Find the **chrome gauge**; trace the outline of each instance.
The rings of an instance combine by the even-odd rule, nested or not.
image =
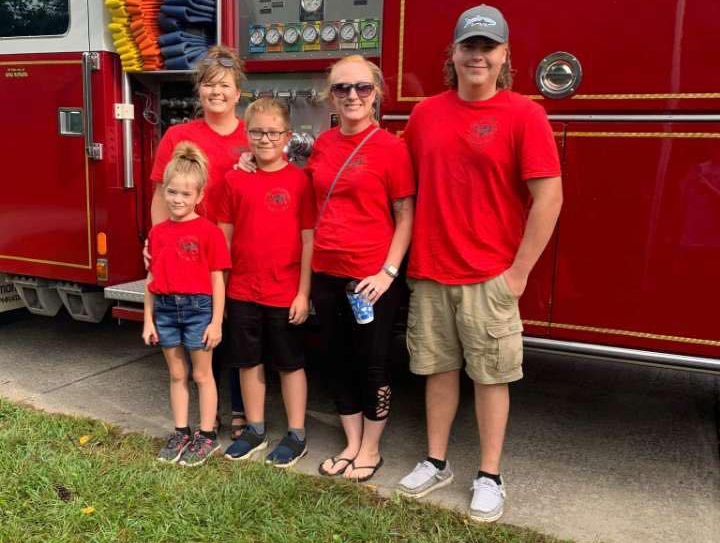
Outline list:
[[[320,32],[320,36],[323,41],[327,43],[332,42],[336,39],[338,34],[336,26],[332,23],[325,23],[321,28]]]
[[[250,43],[255,46],[261,45],[263,41],[265,36],[265,31],[261,28],[257,27],[253,29],[253,30],[250,36]]]
[[[297,28],[290,26],[285,29],[284,36],[284,41],[289,45],[293,45],[298,42],[299,37],[299,33]]]
[[[354,23],[351,22],[347,22],[342,24],[340,28],[340,36],[342,40],[348,42],[353,40],[356,36],[356,29]]]
[[[323,4],[323,0],[301,0],[301,6],[305,11],[309,13],[313,13],[319,11]]]
[[[313,43],[317,40],[318,36],[318,31],[314,25],[308,25],[303,28],[302,35],[304,42],[309,43]]]
[[[282,37],[281,33],[279,29],[275,27],[271,27],[267,32],[265,37],[266,41],[269,45],[275,45],[279,43]]]
[[[375,39],[377,35],[378,31],[378,27],[376,23],[372,22],[367,22],[362,28],[361,32],[363,39],[370,41]]]

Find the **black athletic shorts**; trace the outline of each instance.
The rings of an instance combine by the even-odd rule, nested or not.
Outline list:
[[[248,368],[256,366],[264,362],[277,371],[294,371],[305,367],[304,342],[304,326],[288,323],[289,308],[269,306],[226,298],[228,335],[223,338],[226,348],[226,360],[229,367]]]

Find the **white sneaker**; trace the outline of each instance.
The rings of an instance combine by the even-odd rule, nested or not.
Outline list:
[[[499,485],[491,479],[486,477],[480,477],[474,479],[472,488],[473,492],[469,514],[470,518],[479,522],[492,522],[497,520],[503,515],[504,502],[506,495],[504,484]]]
[[[398,483],[397,488],[397,492],[402,495],[414,498],[420,498],[439,488],[441,488],[451,483],[454,476],[447,461],[446,466],[442,471],[426,460],[417,464],[415,468]]]

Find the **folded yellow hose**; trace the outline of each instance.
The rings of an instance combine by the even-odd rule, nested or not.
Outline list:
[[[143,67],[142,55],[133,37],[130,25],[129,15],[125,5],[125,0],[105,0],[105,5],[113,17],[108,25],[116,50],[119,54],[123,70],[127,72],[133,72],[142,71]]]

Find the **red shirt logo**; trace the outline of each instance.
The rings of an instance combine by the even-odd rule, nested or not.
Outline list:
[[[478,146],[482,146],[493,140],[497,129],[497,123],[495,119],[486,119],[473,123],[469,128],[466,134],[468,141],[473,145]]]
[[[183,236],[178,239],[176,247],[177,255],[181,260],[191,262],[197,262],[200,260],[199,239],[195,236]]]
[[[285,211],[290,207],[291,197],[290,192],[283,188],[274,188],[267,192],[265,199],[265,203],[268,209],[275,212],[280,212]]]

